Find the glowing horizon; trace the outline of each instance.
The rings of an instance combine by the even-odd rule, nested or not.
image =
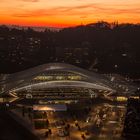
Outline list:
[[[9,24],[27,26],[46,26],[65,27],[91,23],[99,21],[115,22],[116,21],[120,23],[140,23],[140,1],[138,0],[50,0],[11,0],[0,0],[0,24]]]

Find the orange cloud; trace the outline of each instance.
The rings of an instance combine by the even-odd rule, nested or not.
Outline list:
[[[39,0],[22,0],[20,1],[29,2],[39,2]]]
[[[114,8],[106,7],[102,5],[93,4],[90,4],[86,5],[81,5],[73,7],[69,6],[58,7],[50,9],[45,9],[29,10],[25,10],[18,13],[15,13],[10,16],[19,17],[37,17],[52,16],[56,16],[67,15],[65,16],[72,15],[80,15],[78,16],[88,15],[101,14],[107,14],[111,15],[116,14],[140,14],[140,9],[138,8],[123,8],[125,9],[121,8]]]
[[[113,0],[94,0],[95,3],[93,3],[93,0],[72,0],[68,2],[69,1],[63,0],[52,0],[50,1],[46,0],[12,0],[16,2],[11,6],[9,3],[9,5],[1,6],[3,4],[0,4],[0,23],[24,24],[31,25],[61,25],[66,26],[73,25],[77,25],[82,23],[86,24],[91,22],[95,22],[99,20],[105,20],[111,22],[115,21],[124,22],[131,22],[135,23],[140,22],[140,2],[137,1],[139,0],[133,0],[136,2],[134,3],[133,4],[131,0],[128,0],[128,3],[122,3],[122,1],[121,0],[117,0],[117,3]],[[4,0],[7,1],[11,1],[9,0]],[[122,0],[125,1],[127,0]],[[71,3],[74,2],[76,3]]]

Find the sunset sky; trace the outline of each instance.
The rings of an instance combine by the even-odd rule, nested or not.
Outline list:
[[[112,22],[117,21],[120,23],[140,23],[140,0],[0,0],[0,24],[7,24],[37,26],[53,26],[60,27],[73,26],[75,25],[91,23],[103,20],[105,21]]]

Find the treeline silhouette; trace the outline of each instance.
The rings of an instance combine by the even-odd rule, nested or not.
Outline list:
[[[17,29],[18,28],[10,28],[4,25],[0,26],[0,73],[11,73],[19,71],[42,64],[46,63],[55,62],[61,62],[70,63],[88,69],[92,66],[92,69],[96,69],[101,73],[117,73],[126,75],[134,77],[140,77],[140,24],[120,24],[114,23],[110,24],[106,22],[100,22],[86,25],[82,25],[75,27],[65,28],[61,30],[57,31],[52,31],[46,28],[45,31],[39,32],[35,31],[31,28],[25,29],[21,28]],[[86,59],[82,54],[80,57],[73,51],[77,48],[83,49],[86,48],[88,53]],[[71,48],[72,55],[68,58],[67,53],[62,50],[66,50]],[[76,64],[77,59],[81,61]],[[60,51],[58,56],[57,51]]]

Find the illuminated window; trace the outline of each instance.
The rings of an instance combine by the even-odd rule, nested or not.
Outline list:
[[[53,79],[53,77],[51,76],[38,76],[34,78],[34,80],[41,81],[48,81]]]
[[[119,102],[123,101],[127,101],[128,98],[126,97],[117,97],[117,101],[121,101]]]
[[[81,80],[81,76],[68,76],[68,79],[71,80]]]
[[[64,80],[66,78],[63,76],[56,76],[56,80]]]

